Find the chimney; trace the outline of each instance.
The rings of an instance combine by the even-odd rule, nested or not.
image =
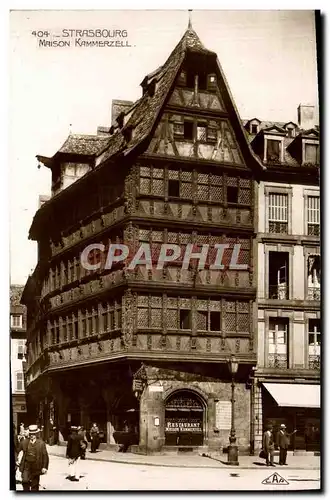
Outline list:
[[[133,104],[133,102],[132,101],[118,100],[112,100],[111,120],[111,124],[117,125],[116,124],[116,119],[120,114],[121,112],[126,113]]]
[[[306,130],[313,128],[316,124],[315,110],[315,106],[311,105],[306,105],[300,104],[298,107],[298,124],[301,129]]]

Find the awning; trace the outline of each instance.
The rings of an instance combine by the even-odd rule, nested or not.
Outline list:
[[[274,383],[263,383],[263,385],[275,400],[280,407],[291,407],[314,408],[320,408],[320,385],[316,384],[315,385],[307,384],[296,384]]]

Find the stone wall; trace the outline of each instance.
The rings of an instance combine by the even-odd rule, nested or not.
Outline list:
[[[222,429],[217,427],[216,410],[216,402],[231,402],[231,381],[227,379],[218,379],[181,371],[167,370],[159,370],[152,368],[152,375],[149,379],[148,385],[144,390],[140,403],[140,448],[146,452],[155,452],[160,451],[165,443],[165,401],[174,391],[185,390],[193,391],[205,403],[204,418],[204,444],[210,451],[221,450],[229,444],[230,428]],[[250,448],[250,390],[246,389],[245,383],[240,382],[235,383],[235,424],[237,441],[240,451],[248,452]]]

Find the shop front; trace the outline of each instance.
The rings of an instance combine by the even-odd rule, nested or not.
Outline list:
[[[268,424],[272,424],[275,432],[278,430],[281,424],[285,424],[289,433],[292,433],[290,447],[291,450],[320,451],[320,421],[321,417],[320,408],[320,385],[305,384],[263,383],[262,392],[263,414],[263,428],[265,429]]]

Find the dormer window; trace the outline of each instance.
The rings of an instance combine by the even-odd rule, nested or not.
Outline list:
[[[305,143],[304,146],[304,163],[317,164],[319,164],[319,145],[315,143]]]
[[[292,138],[294,138],[296,134],[296,125],[292,122],[288,122],[290,123],[285,124],[284,129],[285,127],[287,137]]]
[[[267,139],[266,143],[267,145],[266,156],[266,160],[272,162],[280,162],[281,158],[281,143],[279,140]]]
[[[251,134],[252,134],[256,135],[258,132],[258,125],[256,124],[251,124]]]

